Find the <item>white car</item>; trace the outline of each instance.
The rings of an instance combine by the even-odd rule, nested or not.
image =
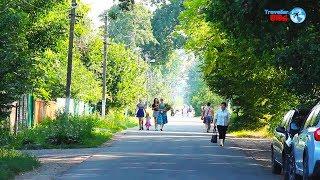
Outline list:
[[[305,123],[303,128],[292,138],[291,145],[291,153],[287,160],[288,166],[289,179],[295,179],[299,176],[302,176],[304,180],[313,179],[320,179],[320,104],[317,104],[311,111]]]

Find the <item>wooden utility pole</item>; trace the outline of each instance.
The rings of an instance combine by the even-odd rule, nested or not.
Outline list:
[[[66,97],[65,110],[65,114],[67,114],[69,113],[69,109],[71,96],[71,88],[72,70],[72,66],[73,50],[74,32],[75,27],[76,15],[76,7],[77,5],[76,0],[72,0],[72,3],[70,17],[70,25],[69,40],[68,59],[67,75],[66,92]]]
[[[105,20],[105,24],[104,41],[104,47],[103,64],[103,84],[102,101],[102,111],[101,113],[102,117],[105,117],[106,113],[106,72],[107,60],[107,56],[108,38],[108,10],[106,13]]]

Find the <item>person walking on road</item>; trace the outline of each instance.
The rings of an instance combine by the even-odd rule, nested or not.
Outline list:
[[[208,134],[211,128],[211,124],[213,121],[214,110],[213,109],[211,106],[211,103],[208,102],[206,107],[204,109],[202,114],[202,118],[205,125],[206,123],[207,130],[207,132]]]
[[[158,131],[157,120],[157,119],[159,115],[159,102],[158,98],[155,98],[153,103],[152,106],[154,121],[155,127],[155,131]]]
[[[219,135],[220,145],[220,146],[224,146],[224,144],[229,123],[230,123],[230,114],[228,110],[225,108],[227,108],[227,104],[226,102],[222,102],[221,104],[221,108],[216,114],[215,118],[214,123],[217,127]]]
[[[167,111],[166,106],[163,99],[160,99],[159,110],[159,116],[158,114],[157,122],[160,126],[160,131],[163,131],[163,128],[166,123],[167,125],[168,120],[167,122]]]
[[[140,99],[138,104],[137,105],[137,111],[136,116],[139,120],[139,130],[143,130],[143,119],[145,115],[145,110],[146,112],[145,107],[145,103],[144,105],[141,99]]]
[[[146,121],[145,125],[148,131],[149,131],[149,129],[151,126],[151,118],[148,112],[146,114]]]

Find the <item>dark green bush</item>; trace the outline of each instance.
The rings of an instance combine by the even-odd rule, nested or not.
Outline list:
[[[238,116],[236,114],[232,114],[229,130],[232,131],[250,130],[256,130],[260,129],[268,124],[266,124],[266,123],[256,117]]]

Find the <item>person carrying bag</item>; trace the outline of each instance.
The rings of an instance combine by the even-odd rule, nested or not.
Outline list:
[[[222,102],[221,104],[221,108],[217,113],[215,118],[214,123],[217,127],[218,132],[219,134],[220,146],[224,146],[225,141],[226,137],[226,132],[227,132],[230,121],[230,118],[231,116],[229,112],[226,108],[227,108],[227,104],[226,102]]]

